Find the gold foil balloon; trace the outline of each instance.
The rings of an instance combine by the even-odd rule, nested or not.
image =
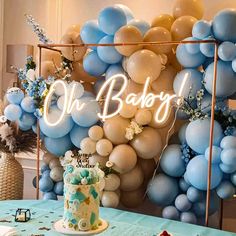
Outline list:
[[[48,78],[48,76],[54,76],[56,71],[56,68],[53,62],[51,61],[43,61],[41,64],[41,76],[45,78]]]
[[[52,169],[59,166],[60,168],[61,166],[60,162],[58,158],[55,158],[53,159],[49,162],[49,168]]]
[[[137,157],[136,153],[133,148],[129,145],[125,144],[121,144],[121,145],[116,146],[111,153],[109,157],[109,161],[111,161],[114,165],[112,168],[116,171],[122,174],[125,173],[129,172],[130,170],[134,168],[137,162]]]
[[[82,59],[86,52],[87,48],[85,47],[61,47],[61,51],[64,57],[65,57],[71,61],[78,61]],[[77,32],[70,32],[66,34],[62,37],[60,44],[83,44],[82,39],[81,41],[80,34]]]
[[[133,81],[139,84],[143,84],[145,83],[147,78],[149,77],[151,81],[153,81],[158,78],[160,74],[162,65],[161,66],[161,61],[160,57],[153,52],[149,50],[145,49],[134,52],[130,57],[129,57],[127,65],[127,71],[129,75]]]
[[[154,129],[150,127],[145,127],[141,133],[135,136],[133,140],[130,143],[131,145],[134,149],[139,157],[146,159],[150,159],[158,155],[161,151],[162,147],[162,143],[160,135],[157,130]]]
[[[101,202],[104,207],[116,208],[118,206],[119,202],[119,197],[117,193],[112,191],[103,191],[102,197],[101,198]]]
[[[96,144],[96,150],[99,155],[103,156],[107,156],[112,152],[113,146],[111,142],[112,141],[110,141],[107,139],[103,139],[99,140]]]
[[[177,73],[176,69],[172,66],[168,64],[164,70],[163,69],[160,75],[157,80],[153,81],[152,85],[151,83],[151,87],[155,92],[168,91],[173,90],[173,82],[175,77]]]
[[[103,133],[103,128],[97,125],[93,126],[89,129],[88,134],[91,139],[95,141],[97,141],[103,138],[104,132]]]
[[[83,139],[82,139],[80,143],[80,147],[83,153],[86,154],[94,154],[96,151],[96,142],[94,142],[91,138],[87,137]]]
[[[43,158],[43,162],[48,165],[52,159],[56,158],[57,157],[52,154],[48,152],[46,152],[45,154],[44,152]]]
[[[62,167],[57,166],[55,167],[52,169],[51,168],[50,174],[50,178],[55,182],[59,182],[63,180],[63,176],[64,170]]]
[[[134,26],[130,25],[126,25],[122,27],[115,33],[114,38],[114,43],[125,43],[123,42],[129,43],[133,43],[142,42],[143,40],[142,34],[139,29]],[[121,54],[125,56],[129,56],[136,51],[142,49],[142,45],[133,45],[131,46],[115,46],[116,50]]]
[[[162,14],[154,18],[154,20],[153,20],[151,25],[152,29],[154,27],[163,27],[169,31],[170,31],[172,25],[174,21],[174,17],[168,14]]]
[[[183,16],[182,16],[175,20],[173,24],[172,23],[171,31],[172,39],[175,41],[180,41],[186,38],[191,36],[192,34],[192,30],[193,26],[196,22],[197,20],[195,17],[187,15]]]
[[[137,110],[137,107],[130,104],[128,104],[124,102],[123,101],[123,106],[120,112],[120,115],[124,118],[130,118],[134,117],[135,114]]]
[[[156,167],[156,164],[154,159],[147,159],[139,158],[138,162],[142,169],[144,174],[145,180],[149,180],[153,175],[154,171]]]
[[[121,191],[121,195],[120,199],[122,204],[126,207],[131,208],[135,208],[142,204],[144,200],[145,191],[146,190],[142,187],[139,188],[133,191]]]
[[[66,31],[66,33],[75,32],[81,33],[80,32],[80,28],[81,28],[79,24],[74,24],[70,26]]]
[[[119,188],[120,184],[120,177],[118,175],[114,174],[107,174],[109,175],[105,176],[104,181],[105,179],[105,186],[104,190],[109,191],[115,191]]]
[[[124,174],[121,174],[120,177],[120,189],[123,191],[132,191],[138,189],[142,184],[144,180],[144,175],[142,170],[140,166],[138,165],[136,165],[132,170]]]
[[[150,110],[146,109],[140,109],[136,112],[135,117],[135,121],[140,125],[146,125],[150,123],[152,119],[152,114]]]
[[[173,16],[176,18],[178,18],[182,16],[186,16],[187,15],[192,16],[198,19],[201,19],[203,16],[204,12],[204,8],[203,1],[201,0],[175,0],[174,3],[173,12]]]
[[[113,144],[117,145],[118,144],[123,144],[128,142],[128,141],[125,137],[126,132],[126,128],[128,127],[130,123],[129,120],[126,119],[119,116],[115,116],[115,117],[110,118],[105,121],[103,127],[104,133],[106,138],[110,140]]]
[[[96,153],[92,154],[89,158],[89,164],[92,165],[92,166],[97,164],[98,162],[99,164],[99,166],[104,167],[106,166],[106,162],[109,160],[108,157],[100,156],[99,154]]]
[[[171,35],[171,34],[166,28],[162,27],[153,27],[155,28],[151,28],[145,33],[144,38],[144,42],[151,42],[170,41],[172,40]],[[172,45],[148,45],[143,48],[145,48],[154,52],[157,54],[165,54],[170,52],[172,48]]]

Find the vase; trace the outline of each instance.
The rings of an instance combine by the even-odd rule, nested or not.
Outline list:
[[[0,200],[9,200],[22,199],[23,197],[23,192],[24,174],[23,169],[21,165],[15,158],[13,154],[9,153],[2,153],[0,159]]]

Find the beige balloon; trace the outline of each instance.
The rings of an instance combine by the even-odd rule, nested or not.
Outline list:
[[[112,141],[110,141],[107,139],[103,139],[99,140],[96,144],[96,150],[99,155],[103,156],[107,156],[112,152],[113,146],[111,142]]]
[[[89,129],[88,134],[90,138],[94,141],[97,141],[103,138],[104,132],[103,133],[103,128],[97,125],[93,126]]]
[[[43,61],[41,64],[41,76],[46,79],[49,77],[47,76],[54,76],[56,71],[56,68],[52,61]],[[37,71],[38,73],[38,68]]]
[[[52,169],[51,169],[50,173],[50,177],[53,181],[58,182],[62,181],[63,180],[63,176],[64,170],[62,167],[57,166],[55,167]]]
[[[61,166],[60,162],[58,158],[55,158],[53,159],[49,162],[49,168],[52,169],[59,166],[60,168]]]
[[[86,154],[94,154],[96,151],[96,142],[94,142],[91,138],[87,137],[83,139],[82,139],[80,143],[80,147],[83,153]]]
[[[95,166],[98,162],[99,164],[99,166],[104,167],[106,166],[106,162],[109,160],[108,157],[100,156],[99,154],[95,153],[93,154],[89,157],[89,163],[91,166]]]
[[[44,152],[43,158],[43,162],[48,165],[52,159],[56,158],[57,157],[52,154],[48,152],[46,152],[45,154]]]
[[[158,155],[161,151],[162,147],[162,143],[160,135],[157,130],[154,129],[150,127],[145,127],[141,133],[135,136],[133,140],[130,143],[131,145],[134,149],[139,157],[146,159],[150,159]]]
[[[125,118],[130,118],[134,117],[137,110],[137,107],[130,104],[127,104],[124,100],[123,105],[121,111],[119,112],[122,117]]]
[[[127,72],[127,65],[129,57],[123,57],[122,61],[122,65],[123,69]]]
[[[140,165],[142,169],[144,174],[145,180],[149,180],[153,175],[154,171],[156,167],[156,164],[154,159],[147,159],[139,158],[138,160],[138,164]]]
[[[161,66],[162,68],[160,57],[153,52],[149,50],[145,49],[134,52],[130,57],[129,57],[127,65],[127,71],[129,75],[133,81],[139,84],[143,84],[145,83],[147,78],[150,77],[150,80],[153,81],[159,77],[161,70]]]
[[[127,87],[122,95],[122,98],[125,99],[128,94],[133,93],[137,94],[143,91],[144,85],[139,84],[130,79],[129,78]]]
[[[81,33],[80,32],[80,28],[81,28],[79,24],[74,24],[70,26],[69,26],[66,31],[66,33],[75,32]]]
[[[175,68],[177,72],[183,69],[182,68],[182,67],[178,61],[176,57],[176,55],[173,51],[172,49],[172,53],[171,51],[168,55],[167,53],[168,60],[167,65],[171,65]]]
[[[111,118],[110,118],[105,121],[103,127],[104,133],[106,138],[110,140],[113,144],[117,145],[118,144],[123,144],[128,142],[128,141],[125,137],[126,132],[126,128],[128,127],[130,123],[128,119],[123,118],[120,116],[116,116]]]
[[[123,191],[132,191],[138,189],[142,184],[144,180],[144,175],[142,170],[140,166],[138,165],[136,165],[132,170],[124,174],[121,174],[120,177],[120,189]]]
[[[85,47],[62,47],[60,48],[63,55],[65,57],[69,60],[72,61],[78,61],[82,59],[86,52],[87,48]],[[81,41],[80,34],[77,32],[68,32],[70,33],[66,33],[62,38],[60,42],[62,44],[83,44],[82,39]]]
[[[187,15],[183,16],[182,16],[175,20],[173,24],[172,23],[171,31],[172,39],[176,41],[180,41],[186,38],[191,36],[192,34],[192,29],[194,24],[196,23],[197,19],[194,17]]]
[[[163,27],[169,31],[170,31],[172,25],[174,21],[174,17],[168,14],[162,14],[158,16],[153,19],[151,26],[152,28],[155,27]]]
[[[175,77],[177,73],[176,69],[172,66],[168,64],[164,70],[163,69],[160,75],[157,80],[153,81],[152,85],[151,83],[151,88],[156,92],[166,91],[173,90],[173,82]]]
[[[119,202],[119,197],[117,193],[112,191],[103,191],[102,197],[101,198],[101,202],[104,207],[115,208],[118,206]]]
[[[153,27],[155,28],[151,28],[145,33],[144,38],[144,42],[154,42],[171,41],[172,39],[171,34],[166,28],[162,27]],[[148,45],[143,48],[145,48],[154,52],[157,54],[165,54],[170,52],[172,48],[172,45]]]
[[[54,51],[50,50],[42,50],[41,53],[41,62],[46,61],[50,61],[54,62],[57,67],[60,67],[61,65],[62,60],[61,59],[61,53],[59,52]],[[37,52],[36,59],[36,63],[38,66],[39,62],[39,56]]]
[[[115,33],[114,38],[114,43],[133,43],[142,42],[143,40],[142,34],[139,29],[134,26],[130,25],[126,25],[122,27]],[[125,56],[129,56],[136,51],[142,49],[142,45],[134,45],[130,46],[117,46],[115,47],[116,49],[120,54]]]
[[[152,119],[152,114],[150,110],[146,109],[140,109],[136,112],[135,117],[135,121],[140,125],[146,125],[150,123]]]
[[[203,17],[204,11],[204,5],[202,0],[175,0],[174,3],[173,12],[173,16],[176,18],[178,18],[182,16],[186,16],[187,15],[192,16],[198,19],[200,19]]]
[[[130,170],[134,168],[137,162],[137,157],[136,153],[133,148],[129,145],[125,144],[121,144],[121,145],[116,146],[111,153],[109,157],[109,161],[111,161],[114,165],[112,168],[116,171],[122,174],[125,173],[129,172]]]
[[[109,191],[115,191],[119,188],[120,184],[120,177],[118,175],[114,174],[109,174],[104,178],[105,180],[105,186],[104,190]]]

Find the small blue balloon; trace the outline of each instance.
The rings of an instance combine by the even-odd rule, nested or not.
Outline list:
[[[215,164],[219,164],[221,161],[221,153],[222,149],[221,148],[217,146],[213,146],[212,149],[212,163]],[[205,152],[205,156],[206,160],[210,161],[209,160],[209,158],[210,148],[208,147]]]
[[[231,182],[236,186],[236,172],[235,172],[231,174],[230,177]]]
[[[46,170],[42,173],[42,177],[50,177],[50,171],[52,170]]]
[[[226,136],[221,140],[220,147],[223,149],[227,149],[236,148],[236,137],[232,136]]]
[[[201,52],[195,53],[197,54],[192,54],[187,51],[185,45],[181,44],[177,46],[176,56],[179,62],[183,67],[188,68],[196,68],[202,65],[204,62],[206,58],[205,57]]]
[[[178,136],[181,143],[182,144],[186,143],[186,136],[185,135],[186,129],[188,125],[188,123],[187,123],[183,125],[182,125],[178,133]]]
[[[37,186],[36,187],[37,183],[37,176],[35,176],[32,181],[32,183],[35,189]],[[42,176],[40,174],[39,178],[40,180]]]
[[[143,20],[136,19],[132,19],[132,20],[128,22],[128,25],[130,25],[134,26],[139,29],[143,36],[151,27],[149,23]]]
[[[201,43],[200,45],[200,49],[201,53],[207,57],[211,57],[210,58],[214,57],[215,49],[215,44],[213,43],[208,42],[210,43]],[[212,40],[215,38],[209,37],[208,37],[203,40]]]
[[[96,51],[91,51],[84,57],[83,62],[83,67],[85,71],[91,75],[96,77],[101,75],[104,74],[108,66],[108,64],[101,60],[98,56]]]
[[[43,164],[41,167],[41,173],[43,174],[46,170],[50,170],[49,166],[47,164]]]
[[[236,71],[236,60],[235,58],[232,62],[232,68],[235,73]]]
[[[56,156],[60,156],[64,155],[66,151],[71,150],[71,149],[73,146],[72,141],[71,143],[70,136],[68,135],[65,136],[60,138],[53,138],[45,137],[44,141],[46,149],[51,153],[55,155]]]
[[[228,174],[230,174],[236,171],[236,164],[234,165],[227,165],[223,163],[219,163],[221,164],[219,165],[221,170],[225,173]]]
[[[186,223],[195,224],[197,223],[197,219],[196,215],[192,212],[182,212],[180,216],[180,221]]]
[[[33,126],[31,127],[34,133],[37,134],[37,124],[33,124],[35,125],[31,125]],[[44,135],[40,130],[40,138],[41,140],[44,139]]]
[[[234,43],[225,41],[226,42],[221,43],[218,50],[218,55],[221,60],[226,61],[232,61],[236,56],[236,47]]]
[[[200,47],[199,43],[191,43],[187,44],[184,44],[188,53],[193,54],[199,53],[200,51]],[[193,37],[189,37],[183,40],[186,41],[193,41],[197,40],[197,39]]]
[[[181,145],[173,144],[167,147],[163,153],[162,157],[160,161],[160,165],[163,171],[170,176],[175,177],[179,177],[183,175],[185,171],[185,163],[183,159],[182,158],[182,152],[180,146]],[[171,166],[170,164],[171,162]]]
[[[189,189],[190,186],[189,183],[186,182],[184,178],[180,178],[179,182],[179,186],[182,191],[185,192]]]
[[[126,16],[126,18],[127,22],[128,22],[134,18],[133,13],[130,8],[129,9],[126,5],[120,4],[116,4],[113,6],[116,6],[122,9]]]
[[[187,195],[185,194],[181,194],[177,196],[175,200],[175,206],[179,211],[184,212],[190,210],[190,209],[192,206],[192,204],[187,197]]]
[[[204,20],[200,20],[196,22],[193,27],[192,32],[193,37],[197,38],[198,39],[203,39],[211,35],[211,25],[208,21]]]
[[[46,176],[42,177],[39,181],[39,187],[42,192],[48,192],[52,191],[53,187],[54,187],[54,183],[52,179],[49,177],[44,177]]]
[[[187,174],[187,172],[185,172],[184,177],[184,179],[187,184],[191,185],[191,183],[189,181]]]
[[[8,104],[4,110],[4,114],[8,120],[12,121],[16,121],[20,118],[22,114],[22,110],[20,106],[15,104],[9,104],[9,106]]]
[[[174,200],[178,194],[179,190],[178,188],[178,184],[176,179],[163,174],[158,174],[160,175],[155,176],[155,178],[149,182],[148,186],[148,190],[147,194],[150,199],[150,200],[159,205],[163,206],[167,206],[171,204]]]
[[[169,206],[165,207],[162,211],[162,217],[166,219],[175,220],[179,220],[179,211],[175,208],[177,207],[172,206]]]
[[[62,181],[60,182],[55,183],[54,188],[53,190],[56,195],[63,196],[64,190],[64,184]]]
[[[112,6],[106,8],[101,11],[98,18],[98,22],[100,29],[104,32],[109,35],[114,35],[119,28],[127,24],[126,16],[124,12],[120,7],[116,6]]]
[[[222,199],[227,199],[232,198],[235,193],[235,188],[231,182],[229,181],[222,181],[218,187],[216,189],[217,195]]]
[[[71,131],[70,133],[70,137],[73,144],[78,148],[80,148],[80,144],[81,140],[88,136],[88,132],[89,128],[83,127],[81,127],[77,125],[75,125]]]
[[[31,126],[23,124],[19,124],[19,129],[22,131],[27,131],[31,130]]]
[[[221,153],[221,160],[223,163],[224,164],[231,166],[235,166],[236,162],[236,148],[232,148],[228,149],[224,149]]]
[[[23,112],[20,118],[18,124],[19,122],[19,126],[29,126],[31,130],[31,127],[35,124],[37,119],[35,115],[31,113]]]
[[[6,97],[9,103],[14,104],[20,104],[23,98],[24,98],[24,94],[22,90],[21,89],[16,87],[11,87],[13,88],[8,89],[6,93]]]
[[[121,61],[122,57],[122,55],[114,48],[116,47],[110,46],[111,47],[103,46],[98,46],[97,49],[97,53],[100,59],[104,62],[108,64],[115,64]],[[99,44],[110,44],[114,43],[114,37],[109,35],[108,35],[104,37],[99,41]]]
[[[214,62],[214,58],[209,57],[207,58],[206,59],[202,66],[204,70],[205,71],[210,64]]]
[[[53,192],[45,192],[43,195],[43,200],[58,200],[57,197],[57,195]]]
[[[194,202],[202,201],[203,200],[205,195],[204,192],[197,189],[191,186],[187,191],[187,199],[188,197],[189,201]]]
[[[26,112],[30,113],[34,113],[36,110],[36,104],[35,100],[31,97],[28,96],[24,98],[21,102],[21,108]]]

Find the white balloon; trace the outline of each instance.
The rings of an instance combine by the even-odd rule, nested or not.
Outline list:
[[[80,146],[81,149],[84,154],[94,154],[96,151],[96,142],[94,142],[91,138],[87,137],[85,138],[81,141]]]
[[[118,206],[119,202],[119,197],[117,193],[116,192],[108,191],[104,191],[102,195],[101,202],[104,207],[116,208]]]
[[[101,127],[97,125],[93,126],[89,129],[88,134],[91,139],[95,141],[97,141],[103,138],[104,133],[102,127]]]
[[[62,167],[56,166],[58,167],[54,167],[50,172],[50,177],[53,181],[58,182],[62,181],[63,179],[63,175],[64,171]]]
[[[107,156],[112,152],[113,146],[111,142],[112,141],[110,141],[107,139],[103,139],[99,140],[96,144],[96,150],[99,155],[103,156]]]

